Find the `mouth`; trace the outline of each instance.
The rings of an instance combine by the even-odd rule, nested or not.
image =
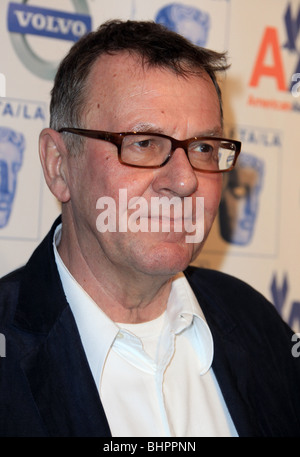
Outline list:
[[[129,216],[128,222],[128,226],[129,230],[136,231],[136,227],[142,228],[141,231],[145,231],[154,233],[163,232],[191,233],[196,229],[196,225],[192,221],[196,218],[190,217],[177,217],[157,215],[150,215],[140,215],[136,218],[132,219]]]

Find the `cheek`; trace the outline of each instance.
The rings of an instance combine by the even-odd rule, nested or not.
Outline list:
[[[80,193],[82,199],[91,199],[95,200],[101,196],[110,195],[113,188],[113,184],[117,180],[116,161],[112,154],[108,151],[89,148],[84,151],[82,157],[79,158],[78,161],[73,170],[73,176],[74,182],[72,187]]]
[[[87,198],[91,205],[95,205],[97,201],[100,197],[108,197],[113,198],[118,207],[119,198],[120,194],[119,190],[125,190],[128,199],[145,195],[153,179],[153,170],[139,169],[127,166],[120,163],[115,151],[105,150],[90,150],[86,152],[89,154],[89,161],[82,165],[80,172],[81,180],[83,189],[80,191],[89,194]]]
[[[101,176],[101,185],[99,189],[115,199],[116,203],[118,200],[120,190],[125,190],[128,197],[128,199],[138,197],[144,196],[150,187],[153,180],[153,171],[139,169],[127,166],[115,161],[107,161],[107,162],[102,169]]]
[[[68,179],[71,198],[71,205],[74,216],[79,215],[85,220],[95,219],[97,214],[96,207],[97,199],[106,192],[103,187],[105,184],[102,178],[103,168],[105,168],[105,164],[100,159],[99,155],[95,154],[90,150],[85,150],[77,157],[71,157],[69,164],[69,175]]]

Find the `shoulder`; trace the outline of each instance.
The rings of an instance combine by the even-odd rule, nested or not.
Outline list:
[[[276,321],[279,325],[282,320],[273,304],[262,294],[246,282],[228,274],[214,270],[192,267],[190,267],[184,272],[199,301],[200,305],[205,307],[210,314],[211,310],[215,313],[225,313],[233,318],[236,322],[239,321],[245,326],[255,323],[257,323],[260,327],[262,323]]]
[[[24,270],[24,266],[12,271],[4,276],[0,278],[0,284],[1,288],[6,285],[12,284],[11,285],[15,284],[19,282],[22,276],[22,274]]]
[[[23,276],[24,266],[18,269],[11,272],[0,279],[0,320],[2,324],[8,320],[12,315],[15,309],[16,305],[18,301],[20,284]]]
[[[299,361],[291,356],[293,332],[277,311],[274,305],[259,292],[243,281],[224,273],[207,269],[189,268],[185,273],[188,280],[194,292],[214,337],[221,336],[221,341],[227,335],[238,343],[248,353],[256,360],[260,359],[266,361],[276,359],[275,366],[285,360],[287,364],[297,365],[297,375],[300,380]]]
[[[228,274],[219,271],[201,268],[193,267],[189,267],[185,272],[187,279],[193,284],[201,286],[205,290],[209,289],[211,293],[218,294],[232,298],[238,298],[238,293],[249,294],[252,296],[259,297],[263,300],[263,296],[254,288],[244,281],[238,278]]]

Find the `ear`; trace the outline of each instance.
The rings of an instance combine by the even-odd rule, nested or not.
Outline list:
[[[39,153],[45,179],[50,190],[60,202],[65,202],[69,201],[70,197],[69,187],[68,186],[64,171],[64,165],[66,162],[68,152],[62,139],[60,134],[56,131],[46,127],[41,133],[39,139]]]

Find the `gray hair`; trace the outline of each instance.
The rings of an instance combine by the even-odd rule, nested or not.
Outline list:
[[[223,116],[221,91],[216,76],[216,72],[225,71],[228,67],[225,53],[220,53],[194,45],[182,36],[157,23],[149,21],[123,21],[115,20],[104,23],[95,31],[88,34],[75,43],[61,63],[58,69],[51,94],[50,113],[50,127],[57,130],[63,127],[83,127],[82,121],[87,93],[86,89],[88,77],[96,60],[103,54],[114,54],[125,51],[141,57],[142,65],[169,69],[179,75],[183,76],[195,75],[199,76],[206,72],[214,83],[220,103],[221,121]],[[77,150],[82,146],[82,139],[66,133],[66,145],[70,151]]]

